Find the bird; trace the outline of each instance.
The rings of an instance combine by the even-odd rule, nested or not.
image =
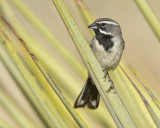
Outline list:
[[[96,58],[105,74],[104,77],[106,80],[106,76],[111,84],[111,86],[107,92],[111,92],[109,91],[114,88],[113,82],[112,81],[109,76],[108,71],[113,70],[117,67],[121,59],[122,55],[125,45],[125,43],[123,39],[120,25],[115,21],[109,18],[98,18],[100,19],[96,19],[93,23],[88,26],[88,28],[93,29],[93,30],[95,33],[95,35],[92,40],[90,46]],[[88,77],[88,78],[81,92],[75,102],[74,107],[75,108],[83,107],[87,105],[89,109],[96,109],[99,105],[99,103],[100,95],[95,85],[90,76],[89,74]]]

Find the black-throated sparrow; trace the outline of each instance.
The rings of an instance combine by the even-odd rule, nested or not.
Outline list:
[[[108,77],[109,81],[110,83],[111,81],[111,88],[113,88],[113,83],[108,74],[109,69],[110,70],[114,70],[116,68],[120,61],[124,47],[124,42],[122,36],[120,25],[115,21],[111,19],[107,18],[102,18],[98,19],[90,25],[87,27],[93,29],[96,35],[95,36],[92,41],[90,45],[92,49],[92,50],[96,57],[99,63],[106,73],[105,77]],[[84,107],[88,102],[88,107],[91,109],[95,109],[97,108],[99,104],[99,100],[100,96],[98,91],[96,87],[92,81],[90,76],[88,76],[86,83],[77,99],[74,106],[75,108],[80,107]]]

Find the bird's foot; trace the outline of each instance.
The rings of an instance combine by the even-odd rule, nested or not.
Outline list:
[[[110,78],[110,77],[106,69],[104,67],[102,70],[104,73],[104,79],[103,77],[104,81],[105,82],[108,77],[109,80],[107,81],[111,84],[110,88],[105,92],[109,93],[114,87],[114,85],[111,79]]]
[[[102,70],[104,73],[104,77],[103,78],[105,83],[106,79],[106,78],[108,74],[105,68],[102,69]]]
[[[114,90],[114,85],[112,81],[112,80],[107,81],[111,83],[111,84],[110,88],[105,92],[109,93],[113,88]]]

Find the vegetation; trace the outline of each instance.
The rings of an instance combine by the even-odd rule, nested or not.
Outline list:
[[[108,93],[106,92],[110,86],[107,80],[104,82],[103,78],[104,74],[100,66],[90,48],[87,42],[63,0],[53,0],[53,9],[55,4],[55,6],[73,41],[83,61],[85,66],[80,61],[60,40],[56,37],[22,1],[18,0],[10,0],[10,2],[6,1],[1,1],[0,36],[0,59],[14,80],[17,86],[25,97],[33,110],[34,110],[37,121],[32,120],[31,116],[25,110],[25,105],[21,105],[21,100],[19,104],[5,91],[4,86],[0,85],[0,104],[12,120],[11,124],[0,118],[0,127],[4,127],[8,128],[13,127],[52,127],[52,128],[56,127],[60,128],[63,127],[67,128],[72,127],[111,127],[113,128],[117,126],[119,128],[123,127],[128,128],[133,127],[143,127],[148,128],[153,127],[160,127],[160,101],[159,96],[155,93],[151,87],[133,67],[132,68],[125,65],[125,63],[121,61],[120,66],[113,72],[109,73],[114,82],[115,88]],[[83,84],[80,82],[79,78],[86,79],[88,70],[103,100],[104,104],[102,102],[99,108],[94,111],[83,109],[74,109],[73,104],[76,97],[80,91]],[[60,56],[65,63],[61,63],[61,61],[52,55],[50,51],[27,31],[13,12],[10,3],[11,3],[13,7],[17,9],[21,14],[46,41],[53,51],[54,50]],[[145,0],[141,3],[140,0],[134,0],[142,12],[155,34],[159,38],[159,21]],[[76,6],[76,10],[80,12],[80,17],[86,26],[96,19],[89,11],[81,0],[70,0],[71,4]],[[66,65],[71,68],[74,73],[72,73],[68,70]],[[93,32],[89,31],[90,36],[93,37]]]

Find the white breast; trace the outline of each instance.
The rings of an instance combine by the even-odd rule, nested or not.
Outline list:
[[[116,68],[121,58],[123,50],[123,46],[124,44],[122,38],[116,37],[112,38],[112,40],[114,43],[112,47],[107,51],[109,52],[105,51],[105,50],[102,45],[100,45],[98,41],[94,36],[94,39],[93,39],[91,44],[92,48],[93,51],[96,57],[102,68],[106,68],[107,70],[114,69]]]

